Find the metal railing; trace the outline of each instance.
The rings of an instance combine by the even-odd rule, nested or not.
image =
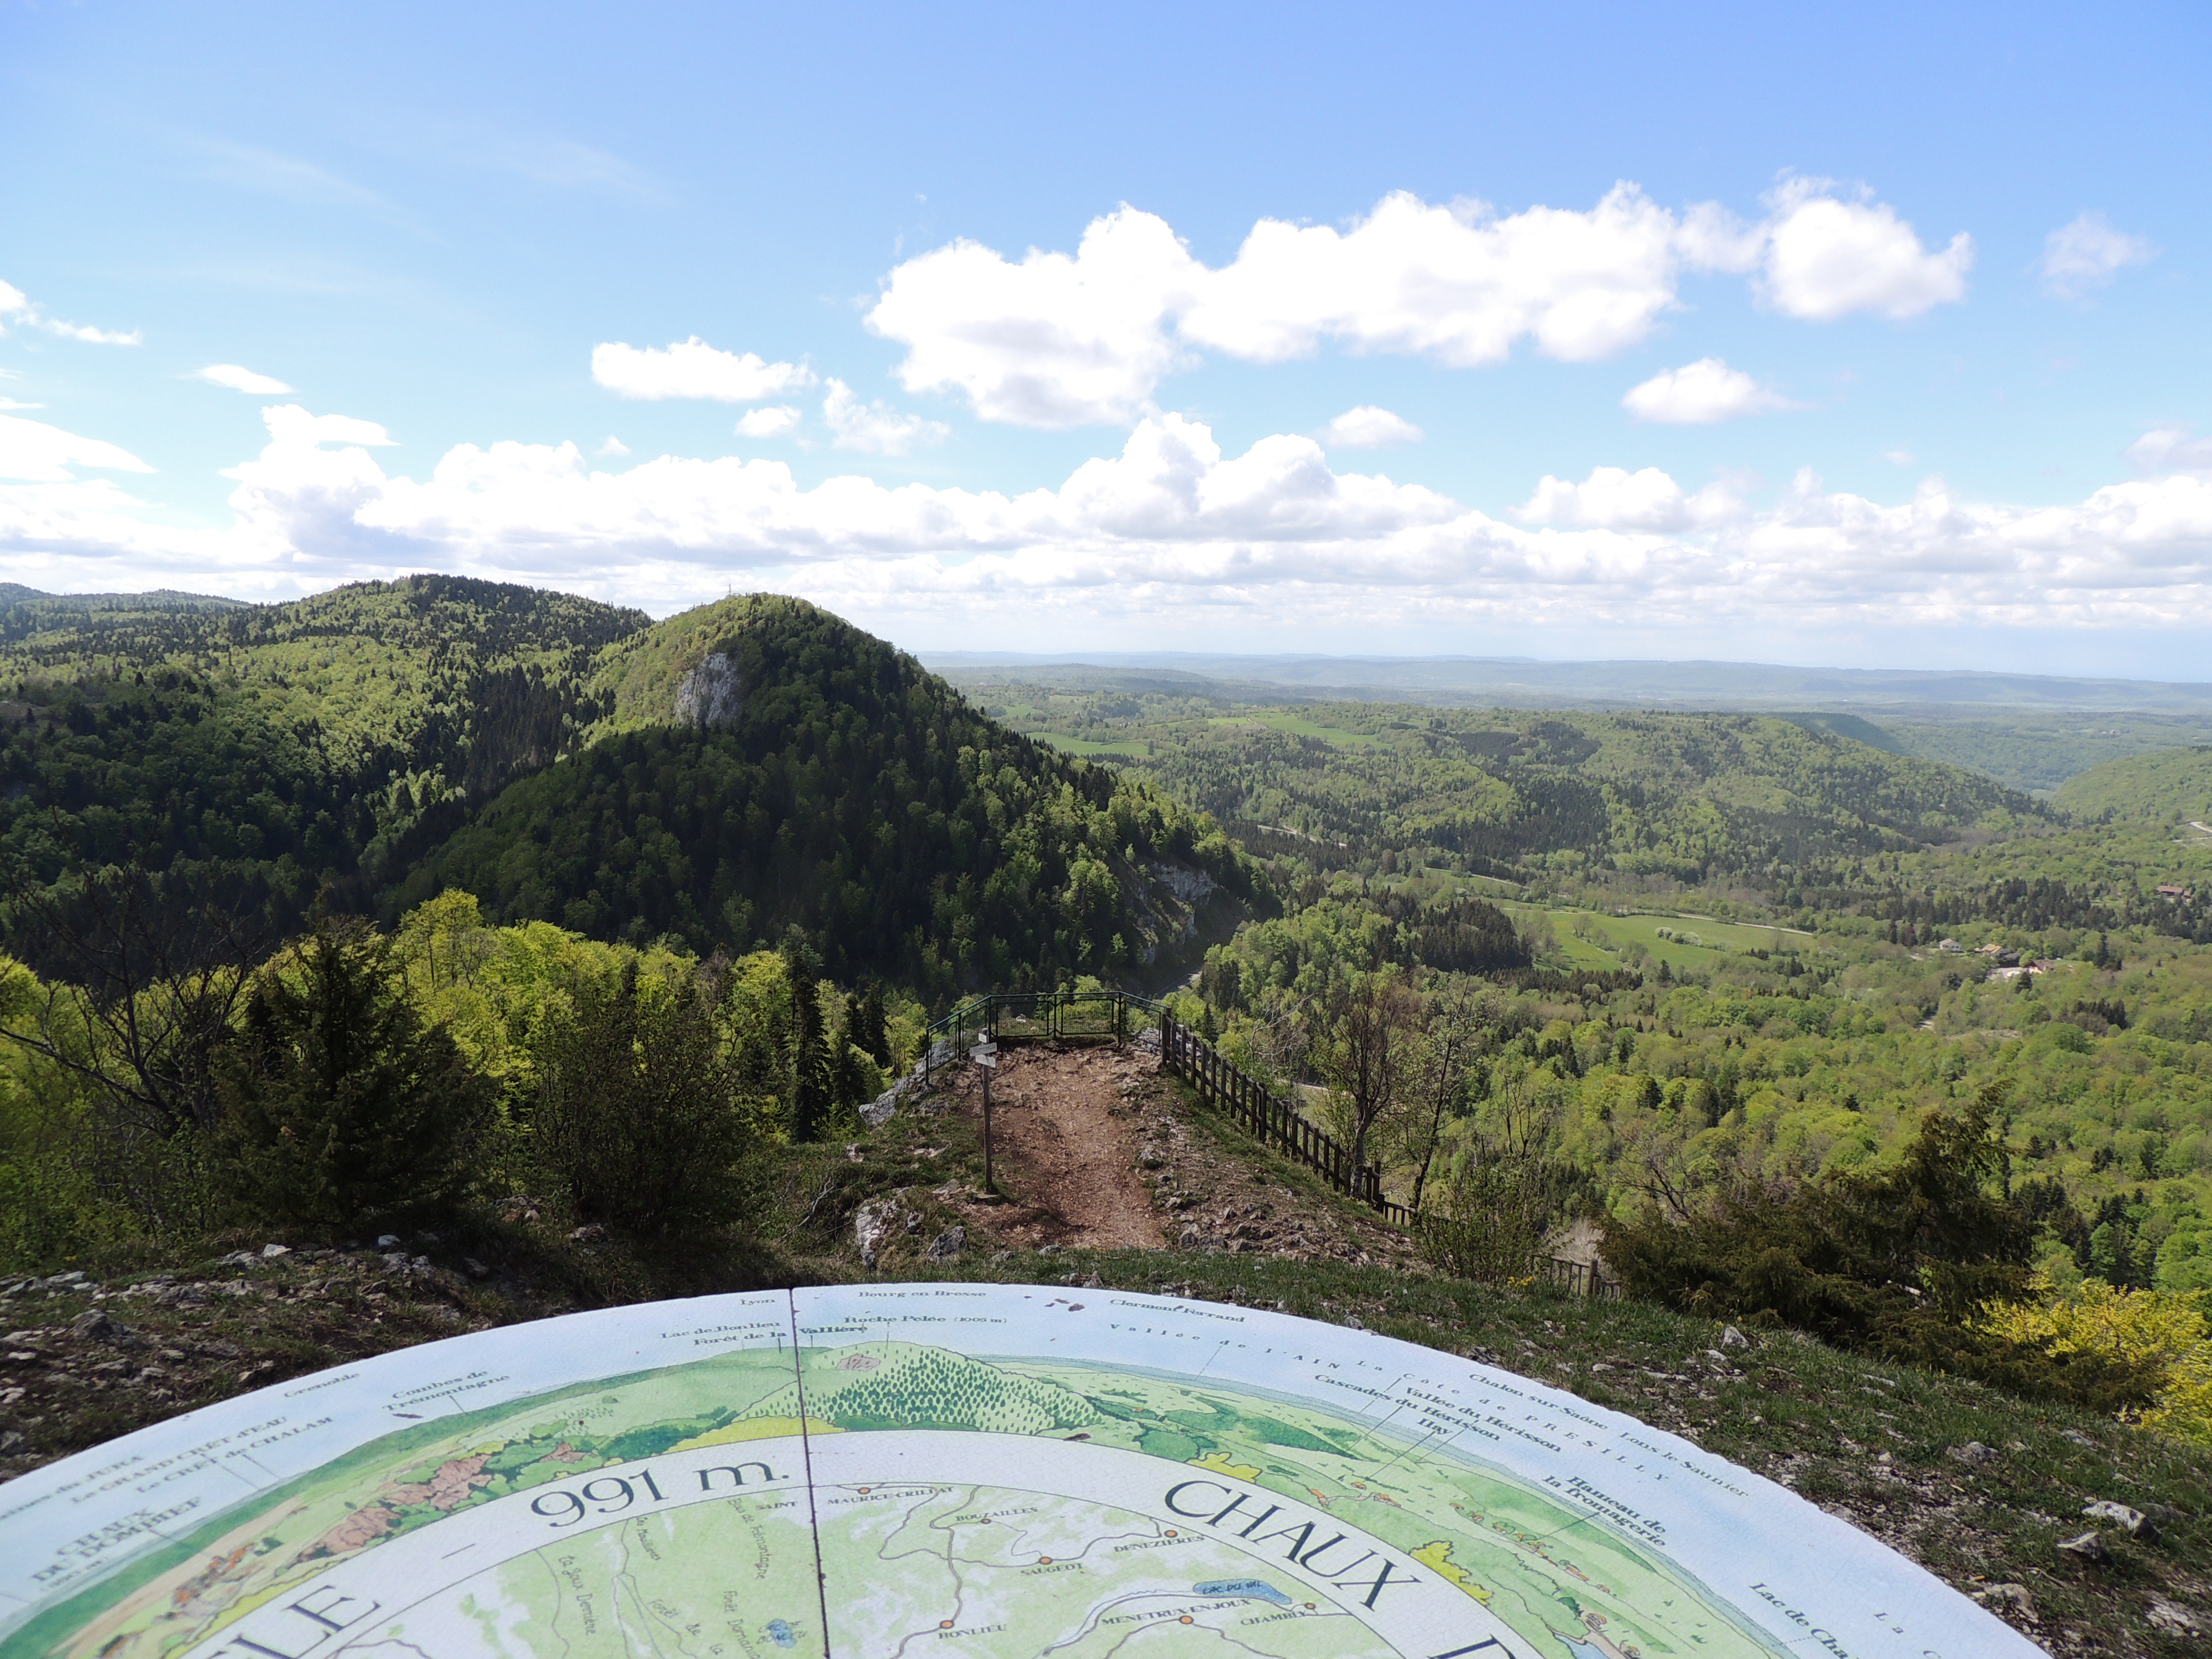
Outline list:
[[[926,1030],[925,1082],[928,1081],[936,1067],[963,1060],[975,1042],[987,1037],[1002,1045],[1047,1041],[1118,1043],[1126,1041],[1162,1013],[1160,1003],[1122,991],[1101,989],[1023,993],[995,992],[965,999]]]

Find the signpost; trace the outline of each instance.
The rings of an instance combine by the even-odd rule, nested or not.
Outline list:
[[[999,1063],[997,1046],[987,1037],[970,1050],[970,1056],[982,1071],[983,1146],[985,1162],[985,1191],[995,1192],[993,1166],[993,1146],[990,1084],[992,1073]]]

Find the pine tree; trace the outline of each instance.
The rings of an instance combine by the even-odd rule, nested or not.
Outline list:
[[[793,1007],[790,1103],[793,1140],[804,1144],[820,1139],[835,1104],[814,956],[805,938],[794,930],[784,946],[786,970],[790,981]]]
[[[848,992],[842,1000],[838,1023],[828,1037],[830,1091],[840,1120],[850,1118],[854,1110],[870,1098],[870,1088],[860,1062],[860,1027],[861,1017],[860,999]]]
[[[880,1066],[888,1069],[892,1065],[881,983],[872,976],[866,981],[860,999],[858,1024],[852,1039]]]
[[[358,921],[337,919],[319,907],[309,936],[294,952],[262,970],[246,1007],[243,1033],[221,1060],[221,1175],[234,1200],[255,1218],[346,1228],[381,1212],[422,1208],[450,1201],[468,1184],[468,1158],[489,1123],[489,1086],[443,1030],[424,1025],[407,998],[387,940]]]
[[[659,979],[641,975],[634,955],[612,985],[582,988],[574,1023],[553,1044],[534,1115],[538,1153],[579,1216],[659,1235],[727,1224],[742,1212],[742,1165],[750,1139],[734,1059],[725,1048],[709,985],[702,977]]]

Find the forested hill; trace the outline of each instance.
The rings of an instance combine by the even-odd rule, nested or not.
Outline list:
[[[2212,746],[2200,745],[2153,752],[2110,762],[2070,778],[2057,790],[2057,801],[2067,811],[2083,820],[2162,820],[2183,823],[2212,820]]]
[[[1253,896],[1252,867],[1211,823],[1101,767],[1054,753],[988,719],[910,659],[809,605],[765,597],[726,601],[653,625],[642,614],[525,588],[425,576],[270,607],[43,605],[37,626],[0,650],[0,884],[9,896],[50,888],[83,868],[131,865],[255,896],[286,924],[322,890],[345,906],[381,914],[451,884],[470,887],[500,919],[545,918],[601,938],[678,937],[700,953],[742,951],[799,926],[818,936],[832,972],[881,974],[936,994],[982,981],[1014,985],[1084,972],[1139,976],[1194,937],[1210,890]]]
[[[401,890],[403,905],[448,887],[466,888],[501,919],[544,918],[598,937],[678,935],[700,951],[775,939],[794,925],[817,937],[833,975],[881,973],[937,994],[973,985],[1050,984],[1071,972],[1127,976],[1184,940],[1193,872],[1242,896],[1253,892],[1251,867],[1212,824],[1105,768],[1055,752],[988,719],[912,658],[803,601],[754,595],[686,612],[607,652],[590,684],[605,733],[571,758],[513,785],[420,866]]]
[[[292,604],[255,607],[185,595],[64,599],[17,598],[3,614],[11,636],[0,644],[0,891],[46,886],[82,866],[125,865],[237,876],[293,909],[327,885],[349,902],[367,904],[415,849],[459,823],[468,805],[576,744],[602,712],[584,685],[603,647],[641,630],[645,616],[570,596],[451,577],[425,576],[352,586]]]
[[[1524,878],[1539,871],[1609,871],[1698,883],[1721,878],[1776,890],[1832,885],[1833,874],[1860,861],[2048,819],[2049,809],[1980,774],[1884,750],[1801,715],[1458,711],[1365,702],[1221,708],[1175,695],[1067,696],[1010,684],[994,688],[993,704],[1025,730],[1123,763],[1232,826],[1291,832],[1314,858],[1340,843],[1346,862],[1381,854],[1450,860]]]
[[[87,639],[104,634],[121,637],[137,633],[149,624],[166,626],[164,619],[181,614],[217,612],[247,609],[245,601],[165,590],[138,593],[54,595],[14,583],[0,583],[0,642],[14,643],[39,634],[73,642],[63,648],[74,653]]]

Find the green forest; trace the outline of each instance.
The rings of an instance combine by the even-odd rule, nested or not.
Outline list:
[[[904,655],[799,601],[734,599],[656,626],[641,614],[534,590],[428,576],[353,587],[282,607],[13,605],[0,619],[0,889],[9,895],[10,947],[33,965],[49,965],[23,916],[64,903],[84,872],[143,872],[179,905],[216,894],[279,935],[296,928],[318,899],[384,921],[450,885],[476,890],[496,921],[550,920],[596,939],[672,940],[700,955],[744,953],[801,927],[819,938],[835,971],[890,976],[939,999],[985,981],[1017,987],[1136,966],[1158,956],[1164,922],[1146,870],[1158,860],[1200,870],[1240,901],[1257,897],[1265,877],[1218,829],[1160,792],[1007,731]],[[685,683],[706,665],[726,665],[720,704],[679,715]]]
[[[2212,1275],[2212,748],[2124,753],[2034,788],[1929,754],[1924,726],[1887,729],[1853,715],[1492,710],[1241,696],[1188,677],[945,678],[813,605],[771,595],[734,598],[665,620],[531,589],[425,576],[266,608],[165,595],[103,599],[0,593],[0,1258],[20,1269],[264,1223],[361,1235],[396,1217],[525,1201],[647,1238],[739,1231],[793,1151],[859,1133],[859,1111],[912,1064],[930,1020],[972,992],[1109,985],[1154,996],[1381,1172],[1442,1271],[1510,1281],[1572,1229],[1593,1230],[1637,1292],[2124,1410],[2178,1399],[2182,1360],[2073,1361],[2053,1309],[2193,1309]],[[1978,709],[1973,742],[2006,754],[2003,720]],[[1754,1285],[1729,1266],[1749,1252],[1778,1266]]]

